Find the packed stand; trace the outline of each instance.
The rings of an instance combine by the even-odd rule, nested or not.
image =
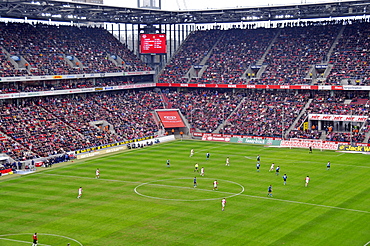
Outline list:
[[[3,51],[1,47],[2,44],[0,43],[0,77],[8,77],[21,76],[28,75],[28,73],[26,69],[15,69],[14,67],[8,59],[6,55]],[[1,39],[0,41],[1,42]]]
[[[221,34],[221,30],[208,30],[206,31],[197,31],[190,34],[174,56],[169,63],[165,67],[161,73],[158,79],[158,83],[173,83],[188,82],[189,78],[185,77],[187,73],[193,65],[199,65],[203,58],[207,55],[218,40]]]
[[[298,127],[298,129],[296,130],[292,130],[288,133],[287,138],[291,138],[308,139],[315,139],[317,140],[321,138],[322,132],[317,130],[315,130],[315,128],[310,129],[306,130],[300,129],[303,127]]]
[[[144,136],[153,135],[158,131],[158,127],[153,122],[152,111],[157,108],[164,108],[160,97],[157,93],[145,91],[122,91],[118,92],[93,94],[88,94],[84,96],[69,97],[51,98],[46,98],[39,103],[50,111],[56,116],[66,122],[70,125],[87,139],[87,145],[91,146],[95,146],[132,139]],[[113,129],[105,130],[101,130],[95,125],[89,123],[103,120],[114,127]],[[79,149],[86,148],[86,146],[78,146]],[[140,100],[145,99],[145,104]]]
[[[341,37],[338,41],[330,58],[330,62],[333,66],[325,82],[328,85],[339,85],[344,83],[348,83],[351,85],[370,85],[370,67],[369,63],[370,57],[369,51],[370,47],[369,39],[370,31],[370,23],[359,21],[346,26]],[[351,83],[351,82],[353,78],[357,82]]]
[[[25,59],[24,70],[16,70],[18,75],[28,71],[29,75],[33,76],[48,75],[57,75],[87,73],[100,73],[130,71],[148,71],[152,69],[146,65],[107,31],[102,28],[97,28],[69,26],[55,26],[39,24],[34,26],[24,23],[0,23],[0,45],[8,51],[12,56]],[[123,60],[122,65],[110,60],[109,57],[121,57]],[[2,72],[1,76],[9,76],[9,73]],[[74,59],[79,60],[79,62],[73,62]],[[67,62],[68,58],[70,62]]]
[[[243,97],[243,93],[221,92],[214,90],[194,90],[187,92],[170,92],[166,95],[170,104],[171,102],[172,108],[178,108],[182,114],[186,117],[192,128],[200,131],[209,133],[214,132],[235,109]]]
[[[21,144],[10,138],[5,138],[7,139],[2,139],[0,142],[0,149],[1,153],[4,153],[16,160],[22,161],[39,157],[36,153],[32,152],[26,145],[26,147]]]
[[[17,143],[13,145],[12,153],[17,148],[23,151],[22,156],[16,155],[23,159],[25,155],[27,156],[42,157],[67,151],[71,151],[75,150],[74,145],[78,146],[79,142],[84,143],[85,139],[76,134],[75,130],[67,124],[56,117],[51,113],[31,101],[18,106],[14,104],[3,104],[1,108],[1,123],[0,127],[1,131]]]
[[[282,137],[297,117],[307,101],[308,95],[304,94],[298,94],[282,92],[273,92],[269,93],[251,93],[246,96],[237,111],[232,114],[221,131],[226,134],[273,137]]]
[[[126,71],[124,72],[133,71],[149,71],[154,70],[146,64],[135,55],[126,45],[122,43],[116,38],[106,30],[102,28],[98,28],[90,29],[85,28],[91,39],[95,41],[98,48],[100,45],[104,47],[106,53],[110,55],[114,59],[120,56],[123,60],[120,65],[117,61],[117,66],[121,69],[118,71]],[[113,68],[116,69],[118,68]]]
[[[142,90],[144,91],[125,91],[110,93],[91,94],[84,96],[62,97],[48,97],[25,101],[20,105],[8,103],[2,105],[0,109],[1,120],[0,130],[4,136],[1,142],[0,150],[17,160],[22,160],[61,154],[67,152],[126,140],[155,135],[158,131],[158,127],[155,123],[152,113],[154,109],[163,108],[161,97],[158,93]],[[98,121],[105,121],[114,128],[99,128]]]
[[[246,83],[245,77],[241,78],[244,73],[251,65],[255,65],[258,60],[262,57],[265,51],[278,31],[275,29],[258,29],[254,30],[236,29],[230,29],[232,30],[223,31],[221,40],[217,44],[212,50],[212,54],[206,64],[208,66],[201,76],[197,81],[197,83],[206,83],[215,84],[219,83],[224,84],[237,84]]]
[[[369,116],[369,105],[365,104],[345,104],[346,96],[342,95],[335,96],[323,95],[316,95],[299,122],[296,124],[296,130],[290,131],[288,138],[298,138],[319,139],[324,131],[326,135],[325,140],[330,141],[347,141],[351,140],[355,142],[363,142],[365,138],[365,134],[367,133],[367,123],[364,124],[362,129],[358,123],[340,122],[322,122],[321,128],[320,130],[317,122],[313,121],[311,129],[303,130],[302,127],[303,120],[310,114],[346,115]]]
[[[110,143],[123,141],[129,139],[150,135],[154,135],[158,128],[152,121],[153,117],[149,112],[153,107],[149,102],[143,107],[139,107],[140,98],[144,97],[145,93],[136,92],[132,94],[125,92],[121,92],[110,95],[104,93],[100,94],[92,94],[70,98],[47,98],[41,103],[44,108],[48,108],[54,115],[70,125],[82,135],[83,135],[87,142],[77,148],[82,149],[91,146],[97,146]],[[114,130],[99,129],[96,125],[89,123],[103,120],[112,125]],[[149,97],[154,100],[156,97]]]
[[[365,105],[360,104],[356,105],[352,104],[345,104],[346,96],[342,95],[335,96],[325,95],[316,95],[312,102],[307,110],[308,113],[319,114],[323,114],[346,115],[356,115],[365,116],[369,114],[368,107]]]
[[[62,26],[38,25],[36,29],[49,39],[55,37],[59,38],[54,40],[54,42],[61,52],[66,55],[78,58],[82,64],[81,63],[81,68],[75,68],[82,73],[102,73],[111,72],[134,71],[147,71],[152,69],[148,67],[113,36],[106,30],[102,28]],[[116,64],[109,60],[110,56],[120,57],[124,60],[125,64]]]
[[[67,74],[72,70],[65,61],[62,53],[55,44],[55,39],[57,36],[50,34],[52,38],[45,36],[34,27],[32,25],[24,23],[0,23],[0,35],[2,39],[0,43],[11,55],[18,57],[23,57],[28,63],[24,64],[25,68],[29,71],[30,75],[41,75],[48,74],[52,75],[59,74]]]
[[[260,84],[274,84],[283,85],[306,84],[311,84],[312,80],[308,76],[311,68],[326,61],[326,57],[342,25],[319,25],[317,26],[293,27],[287,27],[280,30],[281,32],[273,44],[264,61],[267,65],[266,69],[262,74],[260,79],[253,81]]]
[[[330,133],[326,136],[326,140],[331,141],[346,142],[350,142],[361,143],[364,141],[364,137],[366,137],[362,134],[357,133],[356,134],[355,129],[353,133],[346,133],[334,132]]]
[[[109,95],[98,95],[94,97],[94,103],[99,107],[105,110],[108,115],[105,116],[108,122],[113,125],[116,134],[125,139],[134,139],[154,135],[158,132],[158,127],[153,119],[153,111],[156,109],[163,109],[164,107],[160,94],[149,90],[145,91],[129,91],[122,93],[116,93]]]

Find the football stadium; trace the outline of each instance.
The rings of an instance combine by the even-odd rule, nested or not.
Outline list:
[[[370,10],[368,1],[335,1],[243,7],[197,10],[164,10],[160,1],[139,0],[136,7],[111,6],[101,0],[52,1],[9,0],[0,2],[0,205],[0,246],[38,245],[43,246],[209,245],[370,246],[370,118]]]

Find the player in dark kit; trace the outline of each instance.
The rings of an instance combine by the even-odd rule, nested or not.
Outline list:
[[[256,166],[257,172],[261,171],[260,170],[260,163],[257,163]]]
[[[282,178],[283,178],[284,182],[284,185],[286,185],[287,175],[285,173]]]
[[[197,186],[197,180],[195,176],[193,181],[194,185],[194,188],[198,187]]]
[[[272,186],[271,184],[268,188],[268,196],[272,197]]]
[[[277,177],[278,176],[280,171],[280,167],[278,166],[277,165],[276,172]]]

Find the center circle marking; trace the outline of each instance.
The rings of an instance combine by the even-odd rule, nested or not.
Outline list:
[[[241,189],[242,190],[238,193],[224,192],[221,193],[232,194],[228,196],[224,196],[217,198],[198,199],[192,200],[194,199],[175,199],[158,197],[146,195],[143,194],[138,191],[138,188],[145,185],[149,185],[156,182],[166,181],[182,179],[190,179],[188,178],[175,178],[171,179],[168,179],[158,180],[147,182],[140,184],[134,188],[134,192],[139,195],[145,197],[155,199],[163,200],[180,201],[201,201],[218,200],[224,198],[229,198],[237,196],[243,193],[245,189],[244,186],[238,183],[232,181],[219,179],[218,180],[238,185]],[[210,191],[214,192],[215,191],[203,189],[199,189],[197,190]],[[194,188],[186,187],[177,187],[180,188],[187,188],[192,189]],[[201,178],[204,179],[212,179],[210,178]]]

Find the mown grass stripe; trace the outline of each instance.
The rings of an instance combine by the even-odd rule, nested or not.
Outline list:
[[[368,155],[339,154],[331,151],[315,151],[310,155],[306,149],[272,149],[259,146],[183,140],[94,158],[59,164],[49,169],[40,168],[38,172],[25,176],[8,179],[0,179],[1,207],[0,214],[4,233],[22,232],[31,230],[39,233],[67,235],[89,246],[107,245],[111,246],[132,245],[242,245],[324,245],[362,245],[369,240],[367,234],[369,230],[368,189],[366,185],[369,175]],[[235,187],[220,181],[229,180],[244,185],[245,191],[240,195],[227,199],[226,210],[222,213],[220,199],[197,202],[192,201],[186,202],[145,198],[134,193],[134,188],[141,184],[159,180],[186,178],[185,183],[175,181],[161,182],[143,187],[148,194],[160,197],[191,199],[198,198],[212,198],[212,179],[220,180],[219,195],[236,194]],[[41,242],[50,245],[67,245],[67,241],[44,235]],[[273,161],[280,165],[282,172],[279,177],[267,171]],[[201,177],[193,171],[196,162],[205,167],[205,178]],[[261,155],[261,171],[257,174],[255,166],[257,153]],[[268,184],[273,184],[273,198],[266,197]],[[85,189],[82,199],[77,199],[77,189],[80,185]],[[192,189],[192,179],[194,175],[198,177],[198,190]],[[18,235],[11,239],[25,241],[30,240],[29,236]],[[307,174],[312,178],[309,187],[304,187],[304,178]],[[281,176],[285,171],[288,175],[287,186],[283,185]],[[101,168],[101,179],[95,179],[95,168]],[[325,164],[329,159],[332,163],[332,170],[326,171]],[[228,155],[231,159],[231,167],[225,167],[225,160]],[[171,168],[166,168],[165,161],[171,158]],[[211,154],[210,160],[205,160],[205,154],[209,150]],[[190,149],[195,149],[195,155],[189,159]]]

